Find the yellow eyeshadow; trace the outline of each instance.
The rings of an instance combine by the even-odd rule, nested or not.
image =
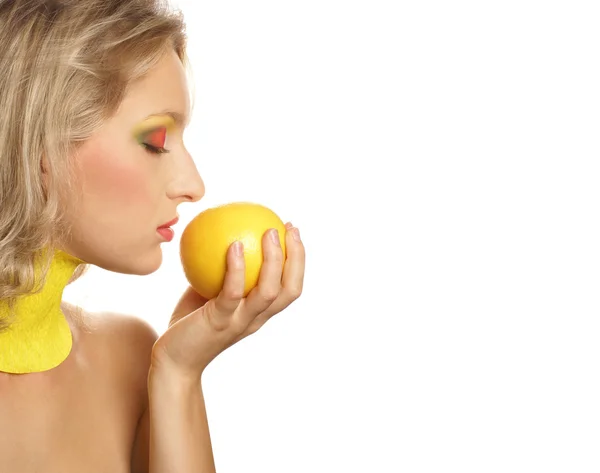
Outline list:
[[[176,127],[175,122],[170,116],[154,116],[145,120],[134,127],[132,132],[135,139],[139,140],[141,135],[144,135],[157,128],[164,127],[166,128],[168,133],[169,132]]]

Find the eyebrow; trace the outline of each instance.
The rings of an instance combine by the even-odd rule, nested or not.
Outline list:
[[[167,109],[147,116],[146,119],[153,117],[164,116],[170,116],[174,121],[176,125],[183,129],[189,124],[189,117],[176,111],[171,110]]]

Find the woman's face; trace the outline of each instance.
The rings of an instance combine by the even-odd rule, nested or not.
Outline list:
[[[76,175],[85,192],[70,201],[68,220],[73,229],[70,239],[62,244],[65,251],[87,262],[111,271],[128,274],[148,274],[157,270],[162,262],[161,243],[166,242],[157,232],[157,228],[177,216],[177,206],[182,202],[196,202],[204,196],[204,184],[183,142],[183,128],[188,121],[189,109],[188,91],[184,67],[174,51],[164,57],[144,79],[133,86],[119,108],[118,113],[81,147],[77,155],[80,168]],[[180,114],[185,123],[177,123],[163,112],[167,110]],[[167,149],[169,153],[155,154],[149,150],[150,146]]]

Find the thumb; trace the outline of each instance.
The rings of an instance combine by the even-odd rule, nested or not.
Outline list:
[[[245,272],[245,265],[242,241],[235,241],[228,249],[227,256],[226,271],[223,286],[217,297],[210,300],[204,309],[211,324],[215,330],[220,331],[228,328],[231,324],[231,320],[234,313],[240,305],[244,296]]]
[[[174,309],[169,323],[169,327],[177,322],[177,321],[206,304],[209,300],[198,294],[190,285],[183,294]]]

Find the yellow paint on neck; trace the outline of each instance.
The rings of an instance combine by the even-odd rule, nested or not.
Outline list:
[[[29,373],[47,371],[60,365],[68,356],[72,348],[72,335],[67,321],[61,309],[63,291],[78,265],[86,263],[82,260],[59,250],[54,255],[44,286],[39,293],[20,297],[15,308],[16,318],[9,328],[0,333],[0,371],[10,373]],[[6,318],[9,314],[8,305],[0,299],[0,318]],[[36,264],[35,270],[36,278],[36,288],[39,281],[40,265]]]

